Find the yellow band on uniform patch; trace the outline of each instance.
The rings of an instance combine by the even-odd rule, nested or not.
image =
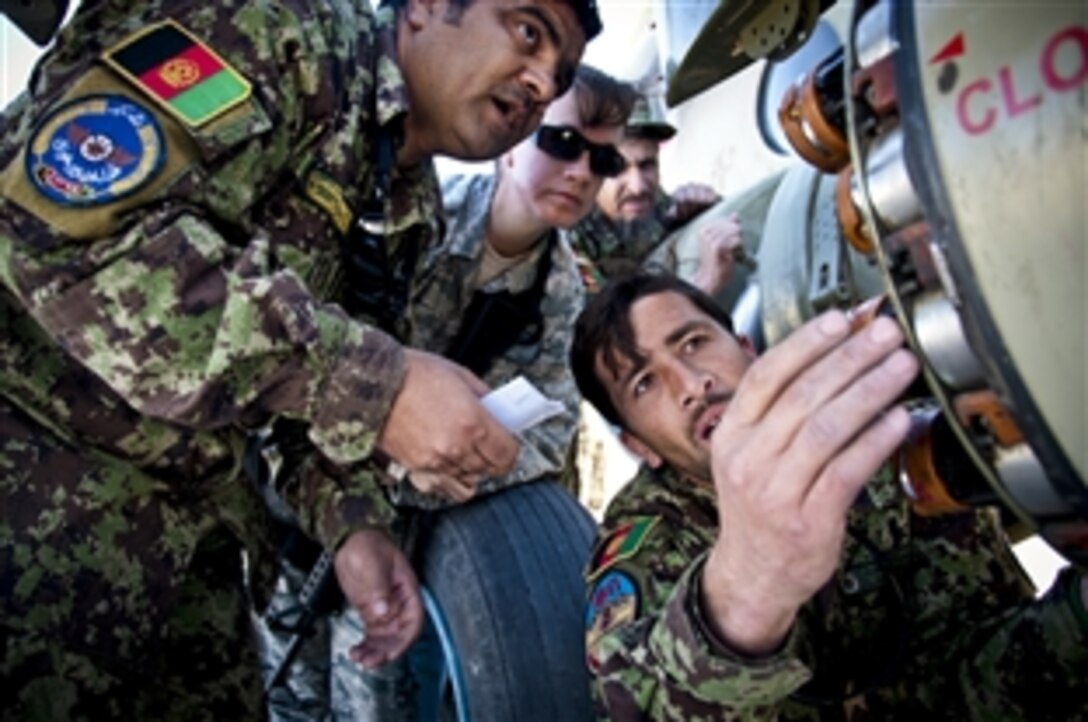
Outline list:
[[[196,146],[181,124],[149,104],[147,113],[157,115],[157,124],[162,135],[162,146],[142,151],[141,161],[127,177],[120,177],[121,184],[96,185],[69,173],[49,179],[44,174],[61,167],[55,161],[42,162],[40,144],[61,130],[68,137],[70,131],[63,123],[54,130],[50,120],[57,118],[68,120],[67,116],[56,114],[57,109],[78,108],[72,101],[104,96],[130,101],[137,106],[143,99],[112,72],[99,66],[93,68],[79,78],[38,122],[38,127],[16,157],[0,173],[0,195],[38,218],[56,232],[75,239],[89,240],[112,234],[127,212],[160,193],[199,157]],[[105,139],[77,131],[72,137],[84,144],[90,139],[101,148],[106,148]],[[62,181],[83,180],[89,188],[85,190],[65,186]],[[122,146],[109,152],[111,156],[120,151],[132,153]],[[43,192],[46,181],[57,193]],[[93,158],[99,150],[84,148]],[[128,108],[117,106],[115,110],[128,113]],[[72,200],[68,202],[59,193],[69,194]],[[92,202],[78,202],[82,196]]]

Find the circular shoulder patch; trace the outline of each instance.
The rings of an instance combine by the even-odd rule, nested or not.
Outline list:
[[[89,206],[109,203],[131,193],[151,180],[161,168],[165,157],[165,146],[160,126],[152,113],[136,102],[122,95],[94,95],[71,100],[50,113],[33,132],[26,153],[26,171],[32,184],[45,197],[59,204],[69,206]]]
[[[586,639],[587,647],[591,648],[604,633],[617,626],[632,621],[637,617],[639,606],[639,592],[636,584],[628,573],[612,569],[599,578],[593,588],[587,604],[585,616]]]

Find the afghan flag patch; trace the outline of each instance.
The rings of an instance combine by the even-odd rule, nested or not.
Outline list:
[[[173,20],[168,19],[157,23],[129,37],[103,54],[104,62],[134,84],[174,116],[190,127],[199,127],[246,100],[253,91],[249,82],[210,48]]]
[[[619,561],[630,557],[636,553],[654,526],[660,521],[660,517],[639,517],[619,527],[602,545],[593,560],[593,568],[589,579],[593,579]]]

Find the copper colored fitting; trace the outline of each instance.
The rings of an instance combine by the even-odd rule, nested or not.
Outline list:
[[[875,246],[852,198],[852,186],[853,168],[849,164],[839,172],[836,184],[836,209],[843,235],[854,249],[867,256],[872,255],[875,251]]]
[[[788,89],[779,107],[778,115],[783,131],[798,154],[811,165],[827,173],[836,173],[850,162],[848,146],[842,133],[824,118],[815,85],[815,72],[810,72],[803,81],[800,90],[796,84]]]
[[[953,401],[953,406],[962,425],[970,428],[980,421],[1001,447],[1010,448],[1024,442],[1023,434],[1012,417],[993,391],[989,389],[958,394]]]
[[[900,448],[899,457],[899,480],[902,488],[912,502],[915,512],[922,516],[933,516],[964,511],[969,507],[955,499],[936,468],[933,428],[936,413],[912,413],[912,427],[908,438]]]
[[[886,294],[879,294],[861,303],[846,312],[852,334],[856,333],[867,326],[876,318],[881,315],[894,315]]]

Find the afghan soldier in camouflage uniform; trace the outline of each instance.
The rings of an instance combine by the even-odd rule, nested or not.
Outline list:
[[[635,97],[634,89],[589,66],[579,67],[571,91],[550,105],[536,136],[519,144],[496,162],[496,174],[451,177],[442,185],[447,224],[445,240],[428,253],[419,271],[407,313],[411,323],[411,346],[461,358],[493,389],[522,375],[549,398],[560,401],[567,411],[521,433],[522,447],[513,471],[469,485],[455,477],[431,476],[423,479],[427,493],[402,480],[392,497],[402,507],[435,509],[518,484],[557,478],[574,428],[578,397],[568,363],[574,321],[583,305],[584,292],[572,252],[561,230],[571,226],[588,211],[605,174],[618,171],[622,162],[615,147]],[[400,719],[409,714],[403,688],[411,686],[402,664],[393,665],[365,674],[348,657],[344,640],[357,640],[362,631],[358,614],[348,610],[331,618],[333,650],[332,713],[335,718]],[[306,645],[288,680],[297,701],[289,713],[321,708],[330,695],[320,670],[328,665],[328,645],[321,636]],[[485,299],[519,309],[513,317],[485,307]]]
[[[626,443],[650,465],[610,504],[588,572],[587,652],[602,720],[1067,720],[1088,718],[1088,621],[1085,578],[1067,569],[1044,597],[1036,601],[991,508],[948,517],[924,518],[914,514],[882,464],[906,435],[910,420],[903,408],[888,409],[918,369],[894,322],[883,317],[852,336],[845,315],[834,311],[809,323],[757,360],[710,298],[670,276],[642,276],[610,286],[588,304],[576,327],[572,363],[580,391],[623,429]]]
[[[0,656],[5,719],[260,717],[261,698],[242,578],[244,549],[258,605],[267,592],[272,560],[263,502],[239,470],[248,433],[281,418],[303,423],[325,473],[302,476],[285,492],[309,534],[333,550],[341,587],[374,629],[356,655],[372,664],[397,655],[418,632],[423,619],[410,566],[381,533],[395,516],[371,459],[380,452],[410,469],[500,474],[513,466],[518,445],[479,405],[478,388],[441,358],[404,349],[388,332],[402,332],[403,321],[386,312],[387,331],[350,318],[339,305],[352,281],[342,257],[368,238],[401,286],[439,237],[437,186],[429,156],[440,151],[468,158],[495,157],[532,131],[548,102],[568,85],[587,38],[600,28],[589,1],[495,0],[465,7],[414,3],[373,14],[360,3],[255,2],[181,3],[86,0],[0,121],[0,255],[2,259],[0,372]],[[396,288],[371,289],[393,309],[404,302]],[[433,415],[434,390],[440,389],[447,413]]]
[[[606,279],[650,263],[676,273],[677,259],[666,239],[669,234],[687,223],[720,200],[720,196],[710,187],[699,183],[682,184],[670,196],[660,187],[659,160],[660,144],[672,138],[677,131],[666,119],[659,97],[643,94],[630,115],[624,139],[618,147],[627,162],[623,172],[605,182],[598,194],[596,206],[571,232],[571,238],[588,291],[595,294]],[[735,215],[709,222],[700,233],[700,264],[692,281],[713,295],[728,281],[732,269],[733,249],[741,243],[739,222]]]

